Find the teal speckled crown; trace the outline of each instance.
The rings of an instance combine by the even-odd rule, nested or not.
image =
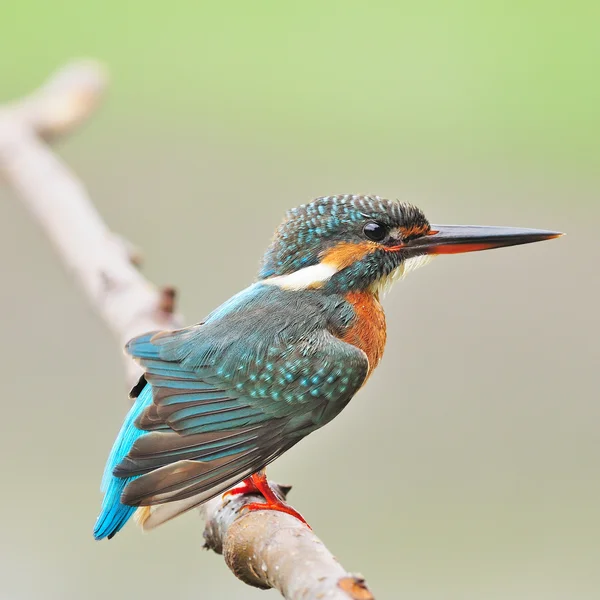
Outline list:
[[[276,232],[273,240],[265,254],[259,275],[259,279],[288,274],[319,262],[319,253],[343,241],[359,243],[364,240],[362,230],[366,221],[374,220],[389,227],[410,226],[426,226],[428,222],[421,210],[414,206],[370,195],[353,195],[347,194],[317,198],[313,202],[299,206],[288,211],[285,219]]]

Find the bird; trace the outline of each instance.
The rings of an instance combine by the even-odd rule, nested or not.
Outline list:
[[[266,501],[247,504],[249,510],[273,510],[288,513],[307,523],[302,516],[278,496],[268,483],[265,468],[310,433],[332,421],[365,384],[382,358],[386,340],[386,320],[380,300],[392,284],[438,255],[463,253],[531,243],[559,237],[561,232],[510,227],[431,225],[419,207],[373,195],[341,195],[321,197],[288,211],[264,255],[256,280],[194,325],[173,331],[156,331],[137,336],[127,343],[125,350],[143,368],[143,374],[129,394],[133,402],[110,453],[102,480],[103,502],[94,529],[95,539],[112,538],[134,514],[144,530],[153,528],[223,493],[260,493]]]

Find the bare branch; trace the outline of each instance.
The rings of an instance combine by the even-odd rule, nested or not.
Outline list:
[[[67,133],[87,119],[98,106],[107,87],[108,77],[103,65],[95,61],[87,60],[73,61],[58,71],[42,86],[28,97],[8,107],[7,111],[11,116],[11,120],[20,122],[30,128],[39,136],[47,140]]]
[[[236,495],[224,500],[220,497],[211,500],[202,507],[206,517],[205,547],[222,554],[231,571],[244,582],[255,587],[276,589],[288,600],[326,599],[331,600],[373,600],[373,596],[368,589],[362,576],[348,573],[313,532],[294,517],[288,514],[272,511],[261,511],[251,512],[242,510],[243,505],[262,500],[258,495]],[[271,483],[284,499],[290,488]]]
[[[85,188],[70,169],[49,148],[39,137],[54,137],[67,132],[88,117],[101,100],[107,81],[103,68],[99,64],[87,61],[75,63],[62,69],[39,90],[21,102],[0,110],[0,172],[8,183],[19,195],[54,244],[66,265],[71,269],[92,303],[123,344],[137,334],[156,329],[175,329],[182,323],[174,311],[174,292],[168,292],[172,302],[165,304],[164,295],[142,276],[136,268],[139,258],[132,251],[132,247],[110,231],[93,205]],[[140,369],[133,361],[126,358],[127,382],[132,385],[140,376]]]
[[[90,300],[122,344],[136,335],[150,330],[173,329],[181,326],[181,319],[175,312],[175,290],[171,288],[158,289],[144,278],[137,269],[141,260],[138,252],[129,243],[110,231],[93,205],[85,188],[73,173],[50,149],[44,141],[66,134],[90,116],[101,100],[107,85],[106,73],[101,65],[92,61],[80,61],[67,66],[54,75],[44,86],[27,98],[0,109],[0,174],[23,201],[55,246],[63,261],[76,277]],[[264,588],[276,588],[288,600],[330,599],[335,600],[373,600],[362,578],[346,572],[314,533],[289,514],[271,511],[246,512],[241,508],[251,501],[260,501],[262,497],[239,495],[227,499],[215,498],[203,507],[206,518],[206,547],[223,554],[226,562],[234,574],[249,585]],[[132,385],[141,372],[133,361],[126,357],[127,381]],[[273,484],[283,497],[290,489]]]

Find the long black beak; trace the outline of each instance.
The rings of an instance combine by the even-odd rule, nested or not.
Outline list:
[[[417,250],[419,254],[452,254],[477,251],[524,244],[542,241],[559,237],[564,234],[558,232],[533,229],[487,226],[437,225],[431,225],[431,230],[428,234],[410,241],[404,245],[406,249]]]

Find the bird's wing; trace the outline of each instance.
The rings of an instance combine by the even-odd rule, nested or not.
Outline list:
[[[326,329],[313,327],[307,334],[300,334],[304,324],[295,316],[254,310],[245,315],[243,326],[235,319],[222,318],[210,323],[173,332],[143,335],[130,341],[126,349],[145,369],[144,377],[152,390],[152,401],[137,418],[134,426],[147,432],[136,439],[126,456],[114,469],[113,476],[130,479],[121,497],[122,504],[139,506],[197,498],[196,506],[265,466],[307,434],[329,421],[343,408],[364,382],[368,368],[367,358],[361,350],[340,340]],[[269,327],[260,326],[268,318]]]

